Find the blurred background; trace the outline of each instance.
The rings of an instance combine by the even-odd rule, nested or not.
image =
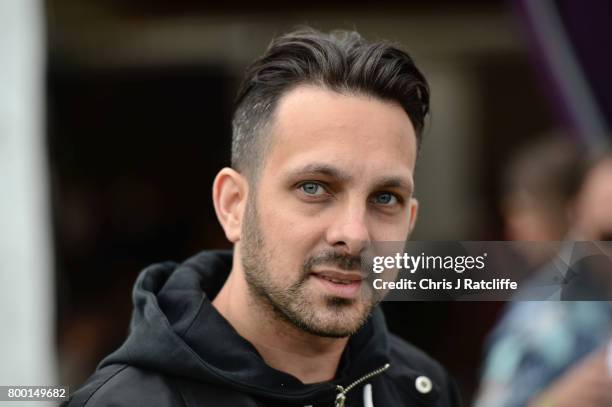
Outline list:
[[[417,170],[416,191],[421,210],[414,240],[501,240],[514,238],[504,218],[505,178],[515,155],[543,134],[565,141],[588,157],[606,150],[612,109],[610,2],[602,1],[453,1],[318,1],[291,3],[274,0],[218,2],[195,0],[7,0],[0,5],[0,251],[5,262],[0,272],[0,358],[11,362],[0,367],[0,384],[43,384],[55,382],[77,387],[91,374],[102,357],[116,348],[126,336],[131,310],[131,287],[140,269],[156,261],[183,259],[203,249],[230,248],[214,215],[211,199],[211,183],[217,171],[229,163],[230,125],[233,98],[246,65],[263,51],[272,37],[304,22],[320,29],[354,28],[370,39],[389,39],[402,43],[429,80],[432,91],[432,115]],[[385,303],[391,329],[439,359],[457,379],[466,402],[471,401],[477,386],[484,341],[504,303]]]

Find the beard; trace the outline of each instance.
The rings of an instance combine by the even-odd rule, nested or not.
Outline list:
[[[320,300],[318,293],[309,292],[307,282],[315,265],[333,265],[342,270],[360,270],[361,258],[357,256],[342,255],[334,251],[327,251],[306,259],[296,275],[296,281],[287,286],[285,278],[275,274],[273,264],[278,255],[274,255],[268,246],[260,225],[256,204],[250,193],[245,210],[243,228],[241,239],[241,262],[247,284],[252,298],[276,319],[286,322],[303,331],[320,337],[340,338],[352,335],[366,322],[376,304],[375,300],[341,298],[327,295]]]

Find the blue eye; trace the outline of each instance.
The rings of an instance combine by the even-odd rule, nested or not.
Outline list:
[[[393,205],[398,203],[398,199],[397,198],[394,194],[390,193],[380,193],[375,196],[374,201],[376,204],[387,205]]]
[[[319,184],[314,182],[307,182],[300,185],[300,189],[304,192],[309,195],[320,195],[325,192],[324,191],[323,187]]]

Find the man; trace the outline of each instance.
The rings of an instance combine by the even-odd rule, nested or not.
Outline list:
[[[606,204],[612,200],[612,157],[609,153],[593,164],[586,174],[580,178],[580,185],[565,203],[569,217],[568,246],[559,256],[569,267],[563,282],[557,286],[550,285],[558,292],[547,301],[516,301],[511,303],[491,335],[483,371],[480,389],[475,407],[537,407],[556,406],[604,407],[612,405],[612,357],[607,347],[611,340],[612,324],[612,304],[610,300],[610,274],[609,243],[592,243],[612,238],[612,206]],[[542,279],[550,280],[549,276],[558,274],[558,269],[551,262],[534,277],[534,286]],[[583,249],[601,246],[606,256],[583,256]]]
[[[413,197],[413,173],[428,103],[428,85],[407,54],[386,42],[367,43],[356,32],[321,33],[307,28],[279,37],[249,68],[239,93],[233,122],[232,167],[221,169],[212,187],[215,210],[228,239],[235,244],[233,253],[203,252],[180,265],[166,263],[149,267],[139,277],[134,290],[135,309],[130,335],[122,347],[102,361],[96,373],[73,397],[70,406],[142,405],[153,406],[456,406],[458,396],[448,374],[426,355],[387,332],[382,313],[364,289],[366,282],[360,269],[361,255],[373,241],[404,241],[411,232],[417,216],[417,202]]]

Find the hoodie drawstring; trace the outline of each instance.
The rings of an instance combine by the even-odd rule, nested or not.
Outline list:
[[[363,401],[364,407],[374,407],[373,401],[372,390],[372,385],[368,383],[364,386],[363,391]]]
[[[356,386],[370,379],[375,376],[380,375],[390,367],[389,362],[383,366],[365,375],[346,387],[340,386],[341,385],[336,386],[338,392],[335,403],[335,407],[344,407],[347,393],[353,389]]]
[[[339,385],[335,386],[338,392],[335,402],[335,407],[344,407],[347,393],[355,387],[360,384],[370,379],[375,376],[379,375],[386,371],[390,367],[390,363],[386,363],[385,365],[363,376],[349,385],[345,387]],[[366,384],[363,389],[363,395],[364,407],[374,407],[373,403],[372,390],[372,384]],[[307,405],[303,407],[314,407],[311,405]]]

